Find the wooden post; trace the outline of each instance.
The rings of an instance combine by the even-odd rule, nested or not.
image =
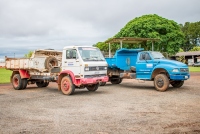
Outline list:
[[[122,40],[120,40],[120,47],[122,50]]]
[[[152,40],[152,51],[154,51],[154,42]]]
[[[194,56],[192,54],[193,64],[194,62]]]

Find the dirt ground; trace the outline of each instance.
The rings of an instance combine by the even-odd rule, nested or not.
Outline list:
[[[112,85],[109,83],[105,86],[101,87],[95,92],[90,92],[85,89],[76,89],[74,95],[70,96],[65,96],[59,91],[57,89],[56,83],[51,83],[47,88],[38,88],[34,85],[29,86],[24,90],[14,90],[11,84],[1,84],[0,87],[0,134],[17,133],[92,133],[96,134],[129,133],[200,133],[200,73],[191,73],[191,78],[185,82],[184,86],[178,89],[170,87],[166,92],[159,92],[155,90],[152,82],[146,82],[134,80],[124,80],[120,85]]]

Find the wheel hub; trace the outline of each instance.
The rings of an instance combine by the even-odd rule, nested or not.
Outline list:
[[[65,80],[63,83],[63,85],[62,85],[64,90],[67,91],[68,91],[70,86],[69,82]]]
[[[19,80],[16,78],[13,79],[14,83],[13,81],[15,87],[17,87],[19,84]]]
[[[159,78],[156,83],[157,83],[157,86],[161,88],[162,86],[163,88],[164,83],[163,79]]]

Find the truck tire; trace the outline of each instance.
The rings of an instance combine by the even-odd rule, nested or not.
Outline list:
[[[177,88],[180,88],[184,83],[184,81],[173,81],[170,83],[173,87]]]
[[[28,79],[22,79],[22,89],[26,89],[28,81],[26,80]]]
[[[43,87],[44,82],[42,81],[38,81],[40,82],[36,82],[37,87],[41,88],[42,87]]]
[[[89,84],[86,88],[89,90],[87,91],[96,91],[98,89],[99,85],[99,83],[96,84],[90,85]]]
[[[156,77],[154,79],[154,88],[155,86],[156,90],[161,91],[162,91],[162,92],[167,90],[169,86],[169,81],[168,77],[164,74],[160,74],[156,75]]]
[[[49,82],[44,82],[43,87],[47,87],[49,84]]]
[[[14,89],[17,90],[21,90],[23,85],[23,84],[20,74],[15,74],[12,78],[12,84]]]
[[[106,82],[100,82],[99,86],[100,85],[101,86],[105,86],[106,84]]]
[[[41,87],[39,88],[43,87],[47,87],[49,84],[49,82],[39,81],[40,82],[36,82],[37,87]]]
[[[123,81],[122,80],[121,78],[115,79],[110,78],[112,79],[109,81],[113,84],[119,84]]]
[[[62,93],[66,95],[70,95],[74,93],[75,89],[75,86],[72,81],[70,77],[68,76],[66,76],[62,78],[61,83],[61,89]]]
[[[55,57],[49,56],[51,57],[46,58],[45,63],[45,68],[49,70],[54,66],[58,66],[58,61]]]

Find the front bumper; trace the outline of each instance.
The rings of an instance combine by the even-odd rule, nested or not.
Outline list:
[[[102,77],[88,78],[86,78],[80,79],[81,84],[83,85],[92,84],[96,84],[100,82],[108,82],[109,78],[108,76],[104,76]]]
[[[186,80],[190,78],[190,75],[188,74],[184,75],[170,75],[170,79],[173,80]]]

